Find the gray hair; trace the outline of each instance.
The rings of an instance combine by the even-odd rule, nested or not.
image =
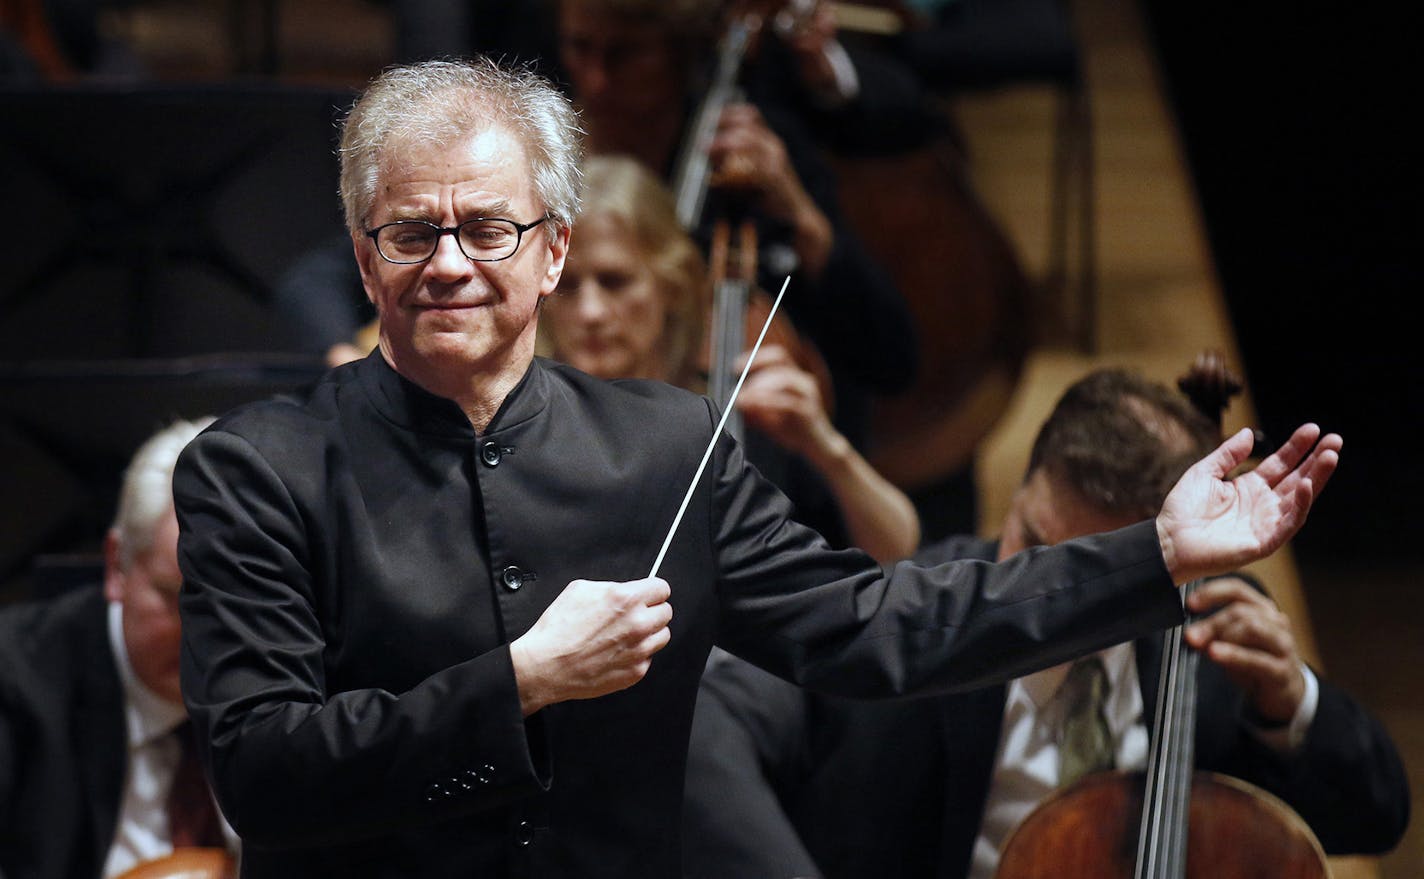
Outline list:
[[[206,416],[195,420],[176,420],[147,439],[134,455],[124,473],[117,511],[112,527],[118,542],[120,567],[127,570],[137,556],[151,548],[158,523],[173,504],[172,485],[173,472],[180,453],[187,444],[215,419]]]
[[[477,56],[469,59],[429,61],[389,68],[373,79],[344,120],[340,145],[340,187],[346,222],[353,235],[362,232],[375,199],[382,159],[391,145],[449,145],[458,138],[496,123],[508,127],[523,143],[528,152],[534,189],[550,218],[548,233],[572,226],[580,205],[583,133],[570,100],[545,79],[527,68],[507,69],[486,58]]]

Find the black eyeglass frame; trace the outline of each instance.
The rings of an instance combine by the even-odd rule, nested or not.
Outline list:
[[[468,259],[479,262],[496,262],[510,258],[518,251],[525,233],[550,219],[550,215],[546,214],[535,221],[525,224],[503,217],[476,217],[451,227],[442,227],[430,222],[421,220],[401,220],[388,223],[364,232],[373,242],[380,257],[387,262],[398,265],[414,265],[428,262],[438,251],[440,238],[445,235],[454,235],[458,250]],[[516,231],[516,242],[511,251],[503,256],[492,258],[482,258],[471,256],[464,250],[459,233],[464,226],[475,223],[496,221],[510,224]],[[424,226],[435,232],[434,243],[428,256],[417,260],[396,260],[386,256],[380,247],[378,236],[382,230],[399,225],[417,225]]]

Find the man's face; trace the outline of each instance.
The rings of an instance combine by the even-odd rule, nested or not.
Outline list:
[[[1020,550],[1036,546],[1048,546],[1077,537],[1113,530],[1135,523],[1137,517],[1104,513],[1089,505],[1069,486],[1040,469],[1033,472],[1015,493],[1001,531],[998,558],[1002,561]]]
[[[568,74],[575,98],[593,125],[631,123],[654,114],[680,113],[686,74],[683,64],[674,56],[673,41],[654,24],[621,19],[581,0],[566,0],[560,4],[559,39],[561,62]]]
[[[180,622],[178,610],[178,596],[182,581],[177,555],[178,525],[171,505],[154,529],[151,548],[137,554],[126,569],[120,564],[117,540],[112,534],[106,543],[105,595],[109,600],[122,603],[123,635],[131,664],[139,681],[160,697],[174,703],[182,703],[179,679]]]
[[[532,356],[539,299],[555,290],[569,240],[566,228],[551,238],[542,225],[525,233],[514,256],[495,262],[475,262],[464,256],[453,235],[440,236],[436,253],[424,263],[400,266],[383,260],[369,236],[355,235],[353,239],[366,293],[378,310],[381,348],[396,369],[415,381],[436,374],[496,373],[509,368],[521,373]],[[546,211],[533,189],[526,151],[520,139],[503,127],[495,126],[476,132],[448,147],[391,145],[382,158],[378,189],[366,225],[370,229],[399,220],[422,220],[447,228],[477,217],[503,218],[526,224],[538,220]]]
[[[667,299],[635,240],[623,224],[607,216],[593,215],[579,221],[576,246],[572,247],[556,295],[546,303],[543,319],[557,358],[600,378],[663,378],[664,329],[667,321]]]

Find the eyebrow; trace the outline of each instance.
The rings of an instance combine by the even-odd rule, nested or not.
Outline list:
[[[485,203],[472,212],[468,219],[485,218],[508,218],[513,207],[507,198],[490,203]],[[463,206],[456,204],[457,216],[464,216]]]

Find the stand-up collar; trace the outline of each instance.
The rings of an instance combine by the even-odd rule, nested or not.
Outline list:
[[[472,433],[470,422],[459,405],[450,399],[433,394],[398,373],[377,349],[357,365],[358,380],[380,413],[402,427],[422,433],[444,436],[469,437]],[[535,358],[524,375],[506,397],[487,428],[486,433],[509,428],[538,415],[546,407],[549,397],[549,381],[542,358]]]

